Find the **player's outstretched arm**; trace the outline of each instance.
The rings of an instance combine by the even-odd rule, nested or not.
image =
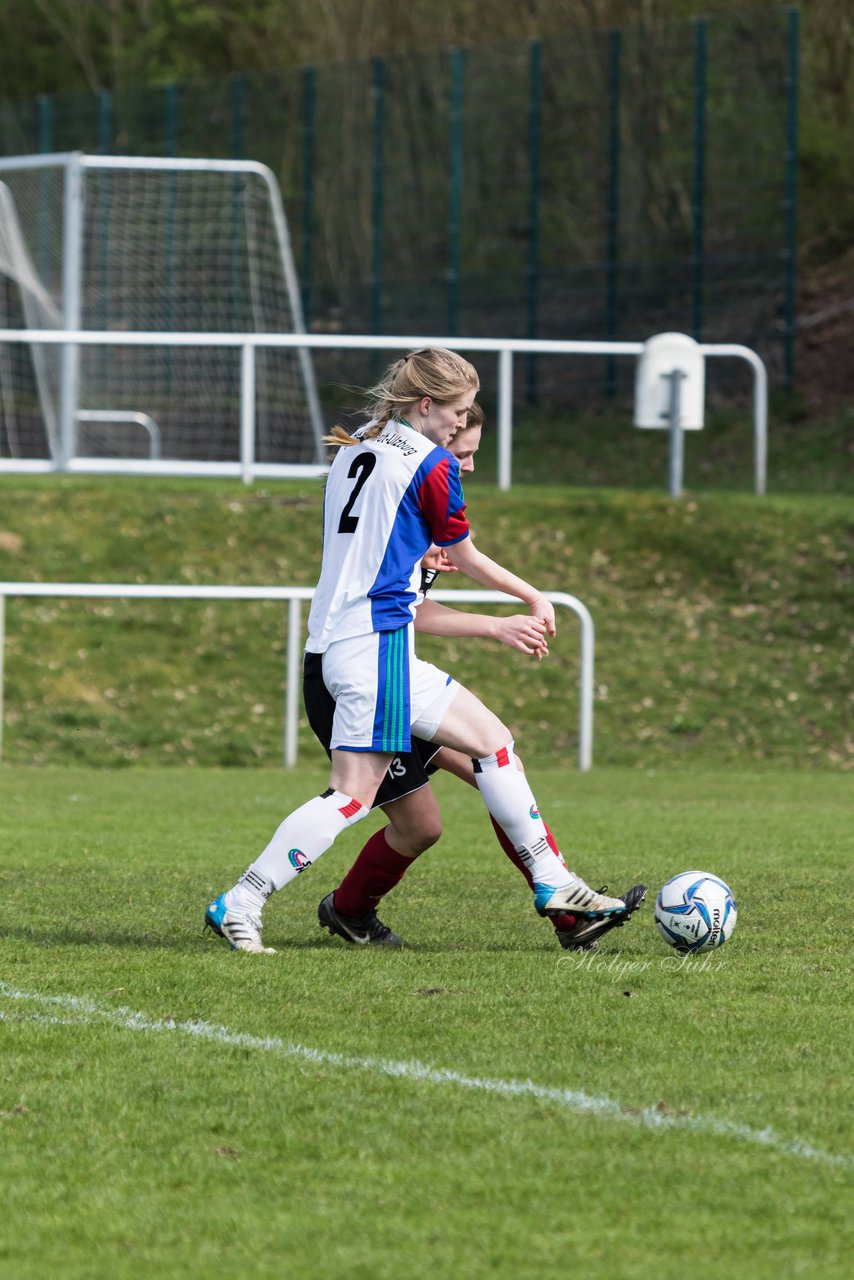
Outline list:
[[[551,636],[556,635],[554,608],[534,587],[479,551],[473,544],[471,537],[467,537],[445,548],[448,559],[466,575],[485,586],[515,596],[528,606],[533,616],[543,620],[547,633]]]
[[[433,600],[425,599],[415,612],[415,631],[442,637],[462,637],[495,639],[509,647],[534,656],[540,659],[548,654],[548,646],[545,637],[546,624],[542,618],[530,615],[515,615],[508,617],[474,614],[440,604]]]

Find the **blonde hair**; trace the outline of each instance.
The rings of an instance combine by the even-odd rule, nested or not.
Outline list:
[[[381,434],[389,420],[397,416],[408,406],[426,396],[440,403],[447,403],[473,390],[479,390],[479,378],[474,366],[457,353],[441,348],[426,348],[412,352],[389,367],[383,377],[368,393],[366,412],[373,421],[371,427],[362,433],[361,439],[371,439]],[[334,446],[358,443],[356,439],[339,426],[335,426],[323,441]]]

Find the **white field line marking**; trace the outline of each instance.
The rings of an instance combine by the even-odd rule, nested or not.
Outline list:
[[[760,1145],[779,1153],[842,1167],[854,1167],[854,1155],[828,1153],[799,1139],[785,1139],[770,1128],[758,1130],[736,1122],[711,1116],[674,1115],[654,1107],[632,1108],[608,1097],[591,1095],[582,1091],[540,1085],[530,1080],[506,1080],[475,1077],[412,1060],[392,1060],[339,1054],[283,1041],[278,1037],[261,1037],[198,1020],[178,1022],[173,1019],[154,1019],[130,1009],[102,1007],[87,999],[68,995],[51,995],[20,990],[0,981],[0,994],[10,1001],[36,1003],[72,1011],[75,1017],[60,1017],[31,1012],[21,1015],[0,1009],[0,1021],[26,1020],[57,1025],[90,1025],[99,1020],[127,1030],[177,1034],[209,1040],[222,1045],[273,1053],[321,1065],[436,1085],[450,1085],[505,1097],[535,1098],[578,1112],[629,1122],[660,1130],[685,1130]]]

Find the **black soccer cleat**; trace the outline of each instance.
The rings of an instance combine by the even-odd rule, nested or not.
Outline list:
[[[620,896],[626,907],[626,912],[609,918],[596,920],[582,920],[573,929],[564,931],[556,930],[556,936],[562,948],[570,950],[584,951],[597,949],[599,939],[612,929],[623,926],[643,903],[647,893],[647,885],[637,884]],[[598,891],[604,894],[607,886]]]
[[[349,943],[360,945],[381,945],[398,948],[403,945],[402,939],[378,919],[375,910],[358,919],[342,915],[337,912],[334,905],[334,894],[330,893],[320,903],[318,909],[318,921],[320,926]]]

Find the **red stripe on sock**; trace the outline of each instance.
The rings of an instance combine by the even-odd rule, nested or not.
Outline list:
[[[499,750],[496,754],[496,762],[498,767],[507,766],[510,762],[509,749],[506,747]]]
[[[362,807],[361,802],[354,798],[345,806],[340,808],[339,811],[345,819],[348,819],[355,815]]]

